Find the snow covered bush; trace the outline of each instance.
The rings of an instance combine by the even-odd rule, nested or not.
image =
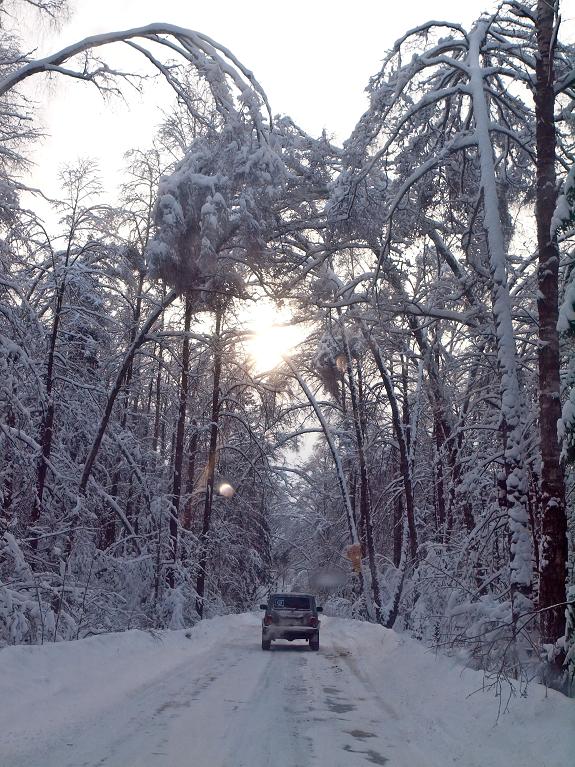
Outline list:
[[[0,645],[28,643],[33,644],[54,641],[55,637],[66,638],[74,638],[74,623],[70,616],[64,612],[60,628],[58,625],[59,611],[57,586],[47,577],[38,577],[27,562],[21,548],[13,535],[6,533],[0,543]]]

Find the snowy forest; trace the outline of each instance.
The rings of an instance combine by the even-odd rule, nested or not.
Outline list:
[[[575,671],[575,45],[562,35],[559,0],[508,0],[470,26],[425,20],[397,41],[367,84],[369,106],[341,146],[328,135],[310,136],[287,115],[276,116],[249,65],[209,36],[164,23],[90,37],[38,60],[18,38],[18,14],[24,6],[57,23],[67,6],[64,0],[5,0],[0,9],[0,645],[53,642],[132,628],[180,628],[214,615],[251,610],[270,588],[313,589],[329,614],[392,626],[485,672],[527,683],[533,678],[572,694]],[[48,199],[25,183],[32,149],[43,131],[25,87],[30,79],[74,78],[112,100],[147,77],[167,82],[175,97],[151,146],[137,146],[127,155],[120,192],[114,200],[102,191],[98,166],[88,160],[62,164],[59,199]],[[248,352],[247,309],[263,302],[277,307],[283,321],[301,329],[301,340],[273,369],[260,370]],[[142,73],[117,70],[106,62],[110,44],[127,45],[139,58]]]

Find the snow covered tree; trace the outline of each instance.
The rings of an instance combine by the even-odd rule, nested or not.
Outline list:
[[[559,0],[554,4],[540,0],[537,4],[536,24],[537,41],[536,77],[534,90],[537,139],[537,187],[536,212],[539,261],[538,279],[539,355],[539,419],[541,452],[542,532],[539,608],[541,612],[541,639],[547,645],[553,645],[565,634],[565,610],[563,604],[566,600],[567,533],[564,480],[560,460],[560,447],[557,435],[557,424],[561,415],[558,319],[559,313],[559,251],[556,235],[552,228],[556,199],[556,147],[557,143],[554,114],[556,91],[554,54],[556,27],[558,22]],[[560,651],[558,661],[562,664],[564,654]]]

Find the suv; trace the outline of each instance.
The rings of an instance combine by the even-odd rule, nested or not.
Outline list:
[[[270,595],[268,604],[261,604],[259,608],[266,611],[262,622],[262,650],[270,650],[272,639],[286,639],[290,641],[297,639],[306,639],[309,643],[310,650],[319,651],[319,634],[320,622],[318,618],[318,613],[322,612],[322,607],[316,607],[314,595],[294,593],[286,594],[279,593]]]

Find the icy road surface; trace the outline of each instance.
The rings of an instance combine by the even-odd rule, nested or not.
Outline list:
[[[277,642],[270,653],[259,649],[259,616],[250,614],[212,619],[191,630],[157,634],[135,631],[40,647],[17,647],[0,650],[0,766],[7,767],[279,767],[367,767],[372,764],[393,767],[566,767],[575,752],[575,702],[533,684],[526,698],[513,698],[497,722],[498,700],[492,692],[467,696],[482,685],[481,673],[463,671],[447,659],[435,656],[417,643],[376,626],[337,619],[323,618],[320,653],[309,651],[306,643]]]

